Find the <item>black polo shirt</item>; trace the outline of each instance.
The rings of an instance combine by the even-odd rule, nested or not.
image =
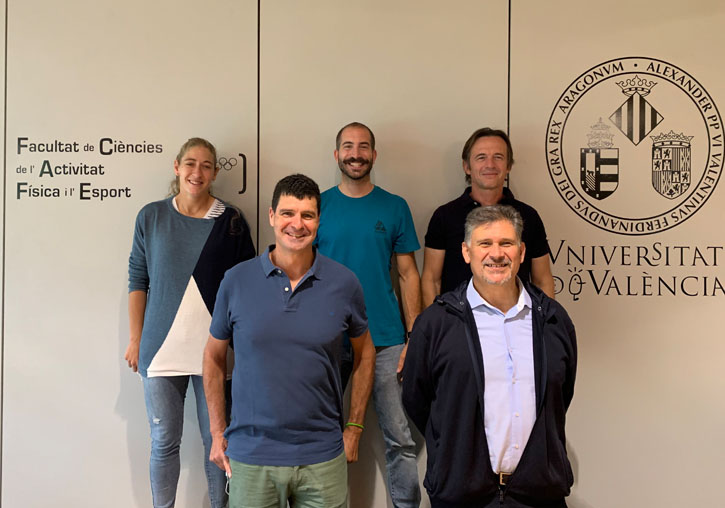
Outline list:
[[[461,196],[437,208],[431,217],[425,239],[425,247],[445,251],[445,255],[441,281],[441,294],[456,288],[461,282],[469,280],[471,276],[470,266],[464,261],[461,250],[461,245],[464,239],[465,219],[469,212],[480,205],[470,197],[471,187],[468,187]],[[518,276],[523,280],[530,281],[531,259],[549,254],[549,247],[543,222],[534,208],[516,199],[508,188],[504,187],[503,196],[498,204],[513,206],[521,215],[524,223],[522,238],[526,248],[525,258],[519,269]]]

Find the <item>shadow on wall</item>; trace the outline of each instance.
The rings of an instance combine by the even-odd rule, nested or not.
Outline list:
[[[377,416],[371,399],[368,408],[365,420],[365,430],[360,445],[358,462],[349,465],[348,472],[349,494],[349,508],[381,508],[385,506],[393,508],[387,489],[387,482],[385,470],[385,448],[382,434],[379,428]],[[422,485],[425,472],[426,455],[424,449],[424,440],[411,421],[410,426],[416,446],[416,453],[418,457],[419,475],[422,500],[420,506],[422,508],[430,508],[430,503]],[[347,415],[349,400],[349,388],[346,394],[345,409]]]
[[[132,494],[136,506],[147,506],[151,500],[148,472],[148,464],[150,449],[150,440],[147,420],[145,414],[145,409],[142,383],[139,375],[131,371],[127,366],[124,356],[129,341],[128,318],[128,298],[127,291],[123,290],[120,298],[119,311],[118,351],[115,360],[119,368],[119,383],[120,389],[115,407],[115,413],[126,421],[126,440],[128,451],[128,463]]]
[[[132,372],[127,366],[124,356],[128,342],[127,294],[124,289],[120,298],[119,311],[118,351],[116,361],[119,367],[120,388],[114,412],[126,421],[126,439],[128,458],[129,475],[131,479],[131,488],[134,505],[140,507],[150,506],[152,501],[149,480],[150,437],[144,399],[142,382],[139,374]],[[204,475],[203,450],[196,414],[196,405],[194,397],[187,394],[184,418],[184,436],[181,449],[181,470],[177,495],[177,507],[209,508],[210,504]]]
[[[567,505],[571,508],[594,508],[592,505],[577,496],[577,485],[579,482],[579,474],[580,470],[578,457],[570,442],[567,439],[567,453],[572,469],[574,477],[574,484],[572,488],[572,494],[567,499]]]

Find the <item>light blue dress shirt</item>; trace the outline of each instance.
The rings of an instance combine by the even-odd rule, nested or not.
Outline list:
[[[530,297],[519,280],[520,294],[517,303],[504,314],[484,300],[475,289],[471,279],[467,289],[467,298],[472,309],[478,332],[482,351],[485,387],[484,392],[484,426],[489,449],[491,466],[496,473],[503,472],[512,473],[518,464],[536,419],[536,405],[532,334],[532,305]]]

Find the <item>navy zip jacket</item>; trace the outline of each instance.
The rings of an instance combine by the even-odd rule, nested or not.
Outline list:
[[[425,437],[428,455],[427,468],[424,484],[434,507],[458,508],[491,506],[514,507],[566,507],[564,499],[569,493],[574,478],[566,453],[565,416],[573,395],[577,356],[574,326],[563,307],[534,286],[523,283],[532,299],[533,338],[536,404],[536,420],[518,466],[503,490],[499,490],[498,477],[492,470],[484,426],[484,379],[482,352],[475,322],[466,294],[467,281],[456,289],[441,296],[417,318],[409,343],[403,377],[403,404],[408,414]]]

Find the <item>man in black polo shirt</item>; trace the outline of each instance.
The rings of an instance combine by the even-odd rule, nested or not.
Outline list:
[[[554,298],[554,284],[549,257],[549,249],[543,222],[534,208],[516,199],[508,188],[503,186],[514,162],[511,142],[505,132],[486,127],[476,130],[465,143],[462,153],[462,164],[469,186],[461,196],[439,207],[431,218],[425,238],[424,265],[421,279],[424,308],[434,301],[435,296],[454,289],[462,282],[470,279],[471,273],[470,268],[463,259],[461,247],[464,237],[464,225],[467,214],[476,207],[498,204],[510,205],[520,213],[524,221],[523,240],[526,247],[525,258],[519,270],[519,277],[525,281],[530,281],[550,297]]]

